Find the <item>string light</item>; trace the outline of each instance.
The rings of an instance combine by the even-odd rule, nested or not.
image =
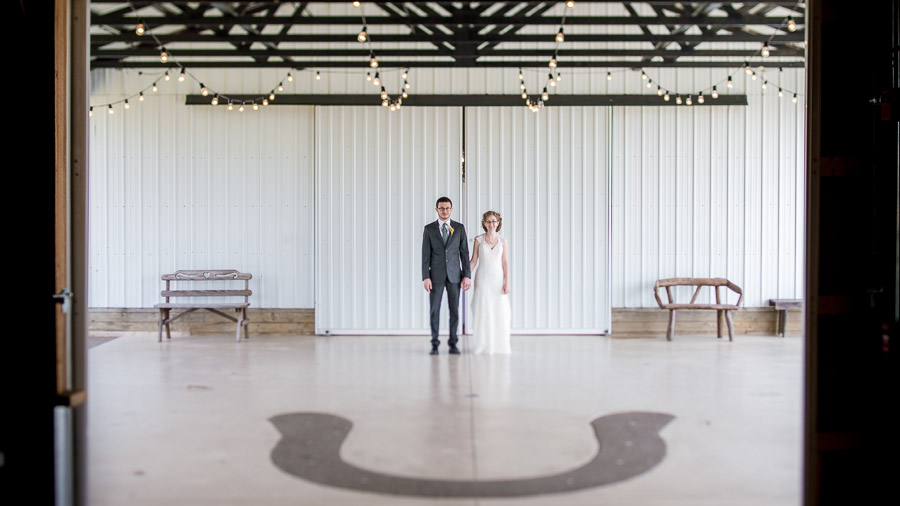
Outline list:
[[[389,107],[391,111],[395,111],[396,109],[396,104],[393,102],[391,102]]]
[[[751,73],[751,79],[753,80],[757,80],[757,75],[755,71]]]
[[[520,89],[523,90],[527,87],[526,86],[524,82],[520,82]]]
[[[549,100],[549,94],[547,89],[546,86],[543,90],[542,97],[541,95],[542,100],[546,101]]]
[[[563,28],[561,27],[558,32],[555,38],[556,42],[559,43],[563,43],[565,39]]]
[[[375,75],[373,82],[372,80],[373,86],[377,87],[381,85],[380,75],[377,71]]]
[[[677,96],[676,94],[676,104],[682,104],[682,99],[679,93]]]
[[[208,90],[203,83],[200,83],[201,89],[201,95],[203,96],[207,96],[208,94]]]
[[[113,113],[114,115],[114,110],[111,104],[109,104],[108,107],[108,114],[112,115]]]
[[[548,64],[551,69],[555,69],[557,66],[557,61],[555,57],[552,57]]]
[[[284,90],[283,83],[281,82],[280,81],[276,89],[280,92],[283,92]]]
[[[252,108],[254,111],[258,111],[259,107],[259,106],[254,100],[252,103]]]
[[[703,94],[703,92],[699,92],[698,95],[697,100],[698,104],[703,104],[705,100]]]
[[[213,106],[217,106],[219,102],[218,94],[215,94],[215,95],[211,101],[211,105]]]
[[[168,82],[170,79],[170,77],[168,71],[166,71],[164,75],[164,80]]]
[[[646,73],[642,69],[641,74],[641,79],[644,80],[648,80],[648,77]]]
[[[163,47],[160,54],[160,61],[165,64],[168,60],[169,56],[165,49],[165,47]]]
[[[360,2],[358,1],[353,1],[352,4],[355,7],[360,7]]]
[[[136,28],[136,33],[138,36],[142,36],[145,32],[146,30],[145,25],[141,22],[140,21]]]
[[[648,89],[652,88],[652,79],[648,79],[646,86]]]
[[[244,110],[244,104],[243,101],[239,107],[239,112],[243,112]]]
[[[287,76],[287,80],[290,82],[294,82],[292,81],[294,80],[292,74],[289,72]],[[318,75],[318,70],[317,73]]]
[[[152,86],[152,90],[155,94],[158,90],[158,88],[156,82],[154,82]]]
[[[762,84],[761,85],[761,89],[765,90],[767,87],[767,80],[764,80]]]
[[[365,26],[364,26],[357,36],[357,40],[361,43],[367,42],[368,38],[367,31]]]
[[[669,101],[670,99],[670,95],[668,91],[667,90],[663,96],[664,101]]]
[[[733,85],[732,76],[729,75],[727,79],[727,85],[726,83],[727,88],[733,88]]]
[[[263,106],[268,106],[269,104],[269,102],[267,98],[263,98],[263,102],[262,100]]]
[[[797,27],[795,22],[791,16],[789,16],[788,19],[787,23],[787,27],[789,31],[793,32],[795,31]]]
[[[376,56],[372,56],[370,60],[370,67],[373,68],[373,69],[378,67],[379,63],[375,57]]]
[[[185,78],[185,72],[183,68],[182,69],[180,72],[178,79],[179,82],[184,82]]]
[[[661,87],[659,85],[657,88],[657,94],[658,96],[662,96],[663,95],[663,91]]]
[[[227,110],[230,111],[234,110],[233,109],[232,99],[231,101],[230,99],[227,106]]]
[[[764,57],[769,57],[770,53],[770,49],[766,41],[764,44],[761,51],[761,56]]]
[[[139,101],[142,102],[144,101],[144,95],[142,91],[139,94]]]
[[[797,103],[798,99],[798,97],[797,93],[794,93],[793,96],[792,101],[793,103]]]
[[[404,88],[408,90],[411,88],[410,84],[406,81],[404,81]]]
[[[389,104],[388,100],[387,99],[383,99],[382,101],[382,105],[383,107],[387,107]]]
[[[606,76],[606,80],[609,81],[611,81],[613,78],[611,72],[608,71]]]
[[[130,107],[130,105],[127,99],[125,99],[124,102],[124,109],[129,109]]]
[[[556,80],[558,83],[561,79],[561,73],[559,72],[557,72]]]
[[[269,100],[275,100],[275,97],[274,90],[272,90],[269,95]]]
[[[372,76],[370,72],[367,72],[366,75],[366,80],[368,81],[372,81]]]
[[[686,97],[686,102],[685,100],[686,105],[692,105],[692,98],[690,94]]]
[[[317,80],[321,80],[321,75],[319,71],[317,71],[315,75],[315,79]]]
[[[719,95],[717,90],[717,86],[713,86],[712,92],[711,95],[713,99],[717,99]]]
[[[89,107],[89,117],[92,117],[93,107],[91,107],[93,106]]]
[[[566,6],[569,8],[573,8],[575,4],[575,2],[571,0],[570,0],[566,2]]]
[[[381,93],[380,95],[383,100],[386,99],[387,99],[388,95],[384,87],[381,88]]]
[[[401,78],[405,80],[408,79],[408,69],[401,74]]]
[[[523,81],[524,77],[523,73],[520,68],[520,71],[518,75],[518,77],[521,81],[522,79]]]
[[[402,93],[402,97],[405,99],[408,98],[408,93],[404,90]]]
[[[782,88],[780,86],[778,90],[778,95],[779,97],[783,97],[784,93]]]
[[[752,68],[751,67],[748,62],[745,62],[745,72],[747,75],[751,75],[753,72]]]
[[[554,78],[552,73],[550,73],[549,76],[549,83],[551,87],[555,87],[556,85],[557,84],[555,79]]]

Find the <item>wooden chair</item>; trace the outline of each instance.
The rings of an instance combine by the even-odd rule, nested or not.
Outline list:
[[[247,309],[250,305],[249,296],[253,293],[249,288],[249,281],[253,276],[248,273],[241,273],[235,270],[179,270],[172,274],[165,274],[161,278],[165,283],[165,288],[160,295],[165,298],[165,302],[153,306],[159,310],[159,332],[158,341],[162,342],[162,330],[165,325],[167,339],[171,339],[170,328],[170,323],[196,310],[204,309],[219,315],[229,320],[236,322],[237,326],[235,340],[240,341],[242,328],[245,338],[249,339]],[[244,289],[235,289],[175,290],[171,289],[171,283],[178,281],[230,281],[233,280],[244,280]],[[171,297],[244,297],[244,302],[182,302],[178,303],[170,302]],[[186,309],[177,316],[171,317],[169,312],[173,309]],[[232,317],[221,310],[234,309],[237,317]]]
[[[722,321],[723,313],[727,323],[729,336],[729,341],[733,341],[734,327],[731,312],[739,309],[743,296],[741,288],[724,278],[669,278],[657,280],[653,286],[654,295],[660,308],[669,310],[670,314],[667,332],[667,340],[671,341],[674,336],[675,319],[677,310],[694,310],[701,309],[717,311],[717,337],[722,338]],[[675,303],[671,288],[677,286],[696,286],[690,303],[685,304]],[[695,302],[703,285],[714,287],[716,304],[703,304]],[[720,289],[723,285],[739,295],[737,303],[733,305],[721,304]],[[659,288],[665,288],[669,303],[663,303],[659,294]]]

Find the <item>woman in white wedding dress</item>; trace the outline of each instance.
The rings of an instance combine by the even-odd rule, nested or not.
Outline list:
[[[510,323],[511,315],[508,295],[509,291],[508,245],[507,240],[498,233],[502,225],[502,218],[498,212],[488,211],[483,214],[482,224],[485,234],[476,236],[470,266],[474,273],[474,291],[472,303],[473,321],[473,334],[469,341],[471,352],[475,354],[511,354],[510,339]]]

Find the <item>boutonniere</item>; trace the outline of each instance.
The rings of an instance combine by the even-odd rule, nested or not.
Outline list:
[[[454,229],[451,225],[449,228],[449,232],[451,236],[452,236],[454,232]]]

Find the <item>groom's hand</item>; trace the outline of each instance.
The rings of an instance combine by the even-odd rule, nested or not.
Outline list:
[[[471,283],[470,278],[465,277],[467,278],[462,278],[461,283],[461,285],[464,291],[468,291],[471,286]]]
[[[423,284],[426,291],[430,293],[432,290],[432,282],[430,278],[427,278],[423,280]]]

